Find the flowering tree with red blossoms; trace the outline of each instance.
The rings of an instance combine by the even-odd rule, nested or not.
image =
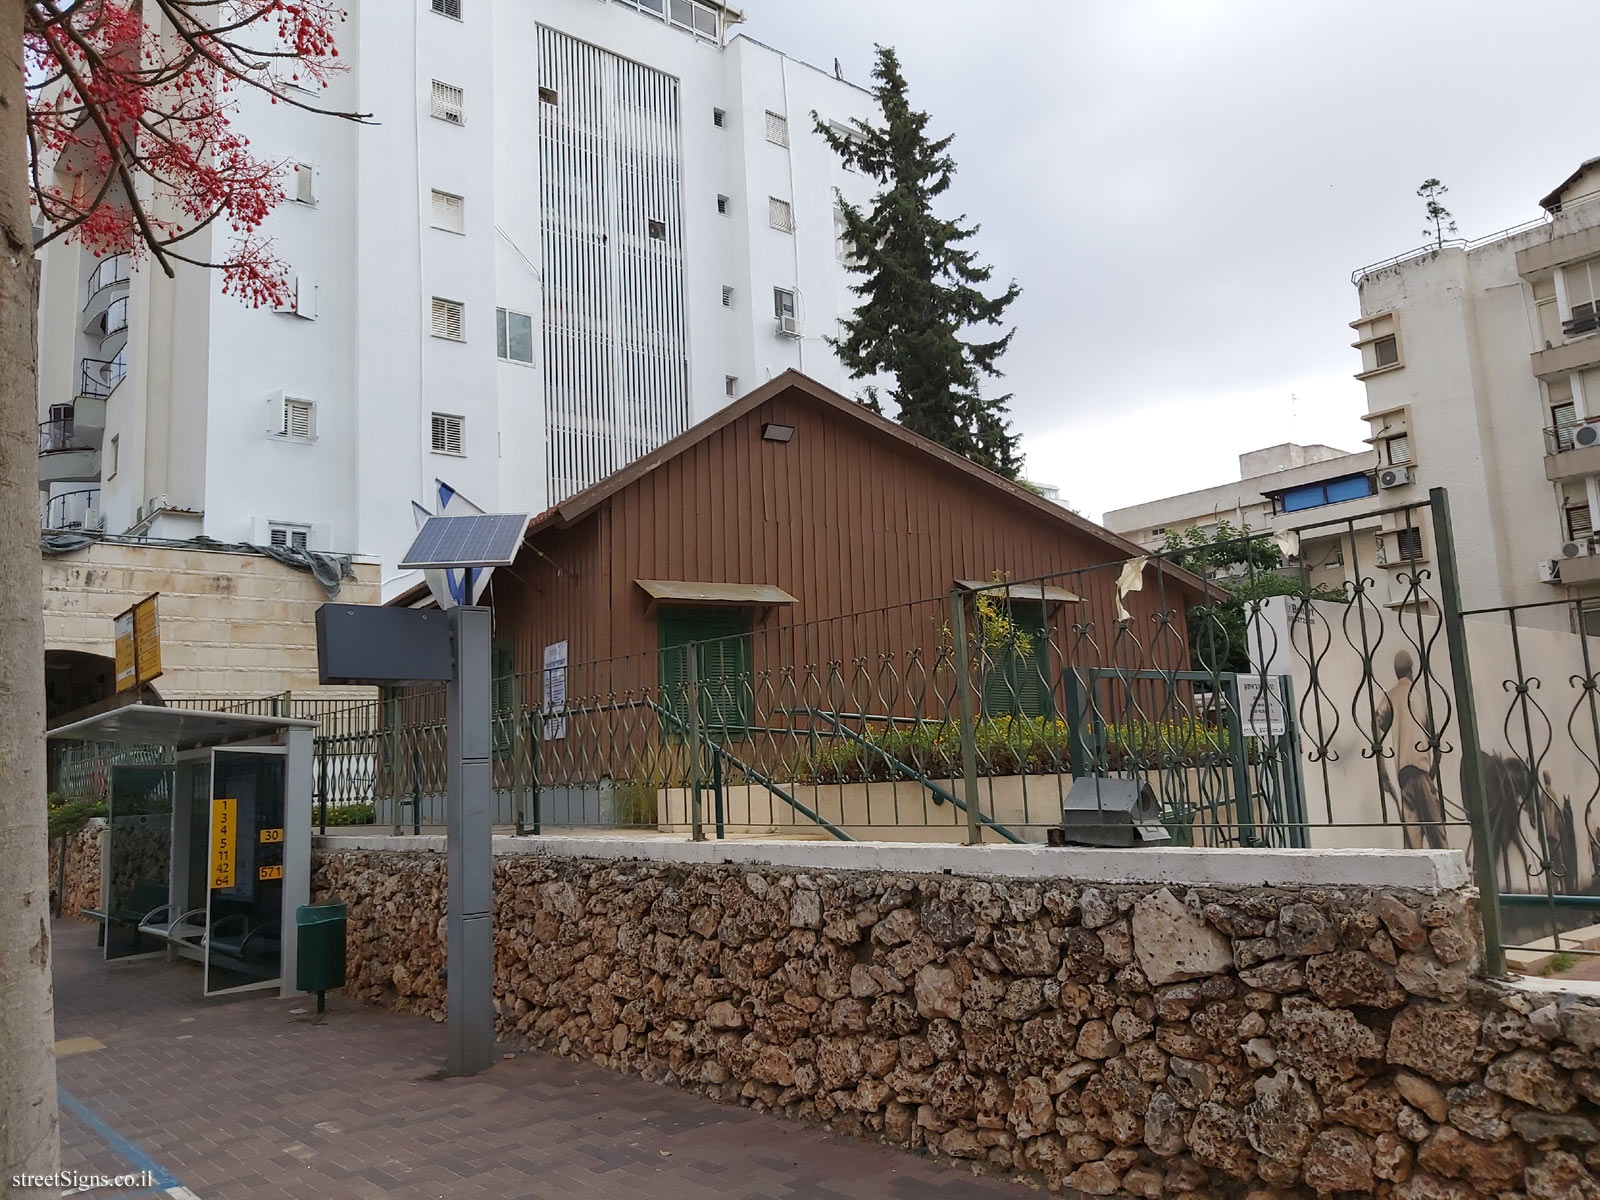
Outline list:
[[[59,1154],[53,1039],[46,838],[42,589],[37,462],[37,246],[60,239],[76,240],[97,256],[126,252],[172,275],[180,263],[220,270],[224,291],[258,307],[286,301],[288,273],[262,230],[265,219],[283,199],[288,165],[261,158],[233,125],[241,98],[253,92],[308,111],[327,112],[313,98],[340,67],[333,35],[345,14],[326,0],[0,0],[0,566],[0,1014],[0,1196],[14,1195],[13,1175],[54,1170]]]

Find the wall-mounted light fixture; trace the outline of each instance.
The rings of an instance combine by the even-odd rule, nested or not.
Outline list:
[[[795,432],[795,426],[773,423],[764,423],[761,434],[763,440],[784,443],[791,441]]]

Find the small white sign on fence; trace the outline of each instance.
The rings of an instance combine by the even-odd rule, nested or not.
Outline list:
[[[567,695],[568,644],[565,640],[545,646],[543,652],[543,710],[545,714],[543,725],[543,739],[548,740],[565,739],[567,722],[564,713]]]
[[[1256,738],[1273,738],[1282,736],[1288,731],[1277,683],[1273,678],[1263,681],[1261,677],[1241,674],[1236,677],[1240,719],[1244,736]]]

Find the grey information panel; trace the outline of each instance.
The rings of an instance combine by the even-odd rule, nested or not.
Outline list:
[[[509,565],[514,561],[530,519],[528,514],[475,514],[458,516],[432,516],[424,523],[411,547],[399,562],[403,569],[462,568]]]

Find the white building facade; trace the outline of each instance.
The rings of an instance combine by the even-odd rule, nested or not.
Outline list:
[[[814,129],[812,113],[843,128],[876,114],[868,92],[732,32],[740,14],[720,4],[688,0],[368,0],[353,4],[338,41],[351,69],[307,101],[372,116],[363,126],[246,96],[236,121],[261,155],[295,164],[267,231],[293,275],[295,298],[284,311],[254,310],[221,293],[221,276],[195,268],[170,279],[148,261],[95,260],[72,245],[43,253],[40,325],[40,475],[47,525],[97,524],[108,532],[295,545],[370,554],[383,560],[386,596],[407,584],[394,566],[414,531],[411,501],[435,508],[440,480],[487,510],[539,511],[609,474],[773,375],[794,367],[843,392],[854,389],[825,340],[855,305],[840,243],[836,191],[858,204],[871,198],[872,182],[846,170]]]
[[[1391,503],[1420,502],[1437,485],[1450,491],[1464,603],[1471,609],[1566,602],[1522,614],[1527,623],[1569,625],[1575,620],[1600,633],[1600,550],[1593,535],[1600,517],[1600,230],[1600,160],[1590,160],[1540,203],[1545,216],[1524,226],[1475,241],[1427,247],[1356,273],[1361,316],[1353,323],[1368,403],[1367,422],[1379,469],[1397,473],[1398,485],[1384,494]]]

